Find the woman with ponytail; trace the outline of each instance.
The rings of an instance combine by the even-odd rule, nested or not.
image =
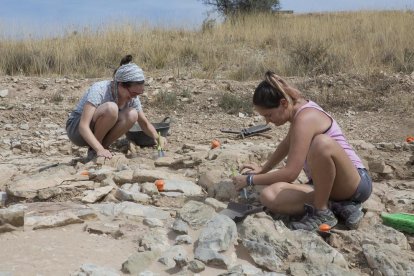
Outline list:
[[[108,148],[113,142],[124,134],[137,122],[145,133],[154,139],[157,144],[159,142],[165,145],[166,141],[164,137],[158,138],[158,134],[154,127],[147,119],[142,109],[141,103],[138,96],[144,92],[144,86],[145,78],[142,69],[132,62],[132,56],[128,55],[121,59],[120,66],[114,71],[113,80],[100,81],[93,84],[86,92],[70,115],[66,124],[66,128],[69,139],[77,146],[84,146],[89,148],[87,160],[100,156],[107,158],[112,158],[112,154]]]
[[[320,224],[326,223],[332,227],[337,224],[336,214],[349,228],[356,229],[363,215],[361,208],[361,203],[368,199],[372,191],[372,182],[360,159],[346,140],[340,128],[335,120],[317,104],[304,98],[298,90],[287,83],[284,79],[269,71],[265,76],[265,80],[260,83],[254,92],[253,103],[255,110],[269,122],[279,126],[289,122],[290,126],[287,135],[262,167],[252,164],[243,165],[242,171],[249,170],[246,175],[237,176],[233,178],[237,191],[247,186],[260,185],[266,186],[261,192],[260,201],[269,210],[274,213],[291,215],[304,215],[299,221],[292,222],[290,226],[294,229],[317,230]],[[309,184],[292,184],[303,168],[309,179]],[[285,166],[277,170],[272,169],[287,157]]]

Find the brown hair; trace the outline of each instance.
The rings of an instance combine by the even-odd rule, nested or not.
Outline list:
[[[277,108],[280,104],[280,100],[284,98],[288,101],[288,103],[293,105],[298,99],[302,98],[301,93],[296,89],[292,87],[283,79],[270,70],[265,73],[265,80],[261,82],[255,90],[253,97],[253,104],[259,106],[267,108]]]
[[[132,55],[127,55],[123,57],[120,62],[119,66],[114,70],[113,75],[114,77],[119,67],[121,66],[129,63],[132,62],[133,59]]]

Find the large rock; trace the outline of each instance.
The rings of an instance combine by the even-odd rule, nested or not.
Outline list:
[[[123,263],[122,266],[122,270],[125,274],[126,273],[134,275],[137,275],[142,272],[147,270],[148,267],[158,258],[161,253],[158,251],[146,251],[144,252],[137,252],[128,257],[128,260]]]
[[[335,266],[342,270],[347,270],[347,263],[342,255],[337,251],[328,245],[316,234],[312,232],[300,230],[294,231],[289,230],[281,221],[274,222],[270,217],[261,215],[248,216],[244,221],[240,228],[239,234],[242,239],[242,242],[253,259],[259,266],[265,267],[272,271],[282,272],[287,270],[287,265],[292,262],[299,262],[306,263],[311,267],[317,268],[329,265]]]
[[[212,207],[201,202],[191,200],[184,205],[177,213],[177,217],[188,223],[193,229],[197,229],[206,223],[216,214],[214,209]]]
[[[104,215],[115,218],[125,218],[137,221],[142,221],[143,218],[157,218],[162,220],[170,218],[170,213],[156,207],[139,204],[127,201],[118,204],[112,203],[91,204],[90,207]]]
[[[182,180],[178,180],[170,179],[172,180],[167,179],[166,181],[165,179],[164,191],[167,192],[179,192],[186,196],[201,195],[202,191],[201,187],[197,185],[191,181]]]
[[[198,247],[202,247],[211,249],[215,251],[220,252],[228,250],[235,241],[237,237],[237,228],[235,222],[227,216],[221,215],[219,214],[208,221],[206,225],[202,230],[199,236],[198,243]]]
[[[87,179],[87,177],[79,175],[72,176],[68,171],[60,170],[53,173],[47,172],[40,173],[35,175],[23,178],[16,181],[8,184],[6,189],[7,193],[13,196],[23,198],[32,199],[38,196],[38,191],[41,190],[66,184],[66,182],[70,182],[74,180],[82,180]]]
[[[0,224],[9,224],[15,227],[20,227],[24,225],[24,206],[20,205],[9,206],[11,207],[4,209],[0,209]]]
[[[125,170],[118,172],[114,173],[113,179],[116,184],[121,185],[126,183],[130,183],[132,182],[133,174],[134,172],[131,170]]]
[[[82,198],[82,202],[89,203],[93,203],[101,199],[105,196],[112,191],[113,187],[111,186],[103,186],[105,187],[100,187],[93,190],[83,192],[85,196]]]
[[[54,214],[38,216],[31,216],[26,219],[26,225],[31,226],[33,226],[33,230],[41,229],[58,227],[79,223],[83,223],[83,220],[78,217],[74,214],[70,212],[66,211],[62,211],[64,212],[59,212]]]
[[[395,245],[389,244],[385,247],[375,243],[366,242],[362,246],[364,254],[370,267],[375,275],[414,275],[414,253],[410,250],[403,250]]]
[[[133,173],[132,182],[144,183],[145,182],[153,182],[158,179],[171,180],[187,180],[184,176],[177,174],[164,171],[160,170],[137,169],[135,169]]]
[[[70,274],[70,276],[118,276],[120,275],[115,269],[98,266],[94,264],[83,264],[80,268],[80,269]]]
[[[207,264],[213,264],[221,266],[226,268],[230,265],[230,260],[226,256],[221,254],[220,252],[227,251],[234,243],[237,237],[237,228],[235,222],[228,217],[223,215],[218,215],[209,220],[207,224],[202,230],[199,237],[197,246],[195,250],[195,258],[202,261]]]
[[[223,174],[224,170],[221,168],[217,168],[215,169],[211,169],[207,170],[203,173],[201,173],[198,183],[198,185],[205,189],[210,197],[215,197],[216,191],[215,193],[216,187],[216,186],[223,178]]]

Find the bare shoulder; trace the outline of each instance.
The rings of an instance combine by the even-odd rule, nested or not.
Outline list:
[[[293,124],[297,128],[302,128],[306,129],[315,133],[323,133],[331,126],[332,120],[328,115],[321,111],[317,109],[313,108],[304,108],[295,118]]]

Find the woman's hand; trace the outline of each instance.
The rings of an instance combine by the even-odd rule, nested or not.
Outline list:
[[[254,163],[250,164],[244,164],[241,168],[241,173],[244,174],[258,174],[262,173],[262,167]]]
[[[106,149],[101,149],[103,150],[99,150],[97,153],[97,157],[98,156],[104,157],[110,159],[112,158],[112,155],[110,151]]]
[[[240,176],[235,176],[232,178],[234,186],[235,185],[235,190],[239,191],[245,187],[247,186],[247,176],[245,175],[238,175]]]
[[[161,136],[156,140],[157,144],[157,147],[160,147],[161,149],[165,149],[168,143],[167,139],[165,137]]]

